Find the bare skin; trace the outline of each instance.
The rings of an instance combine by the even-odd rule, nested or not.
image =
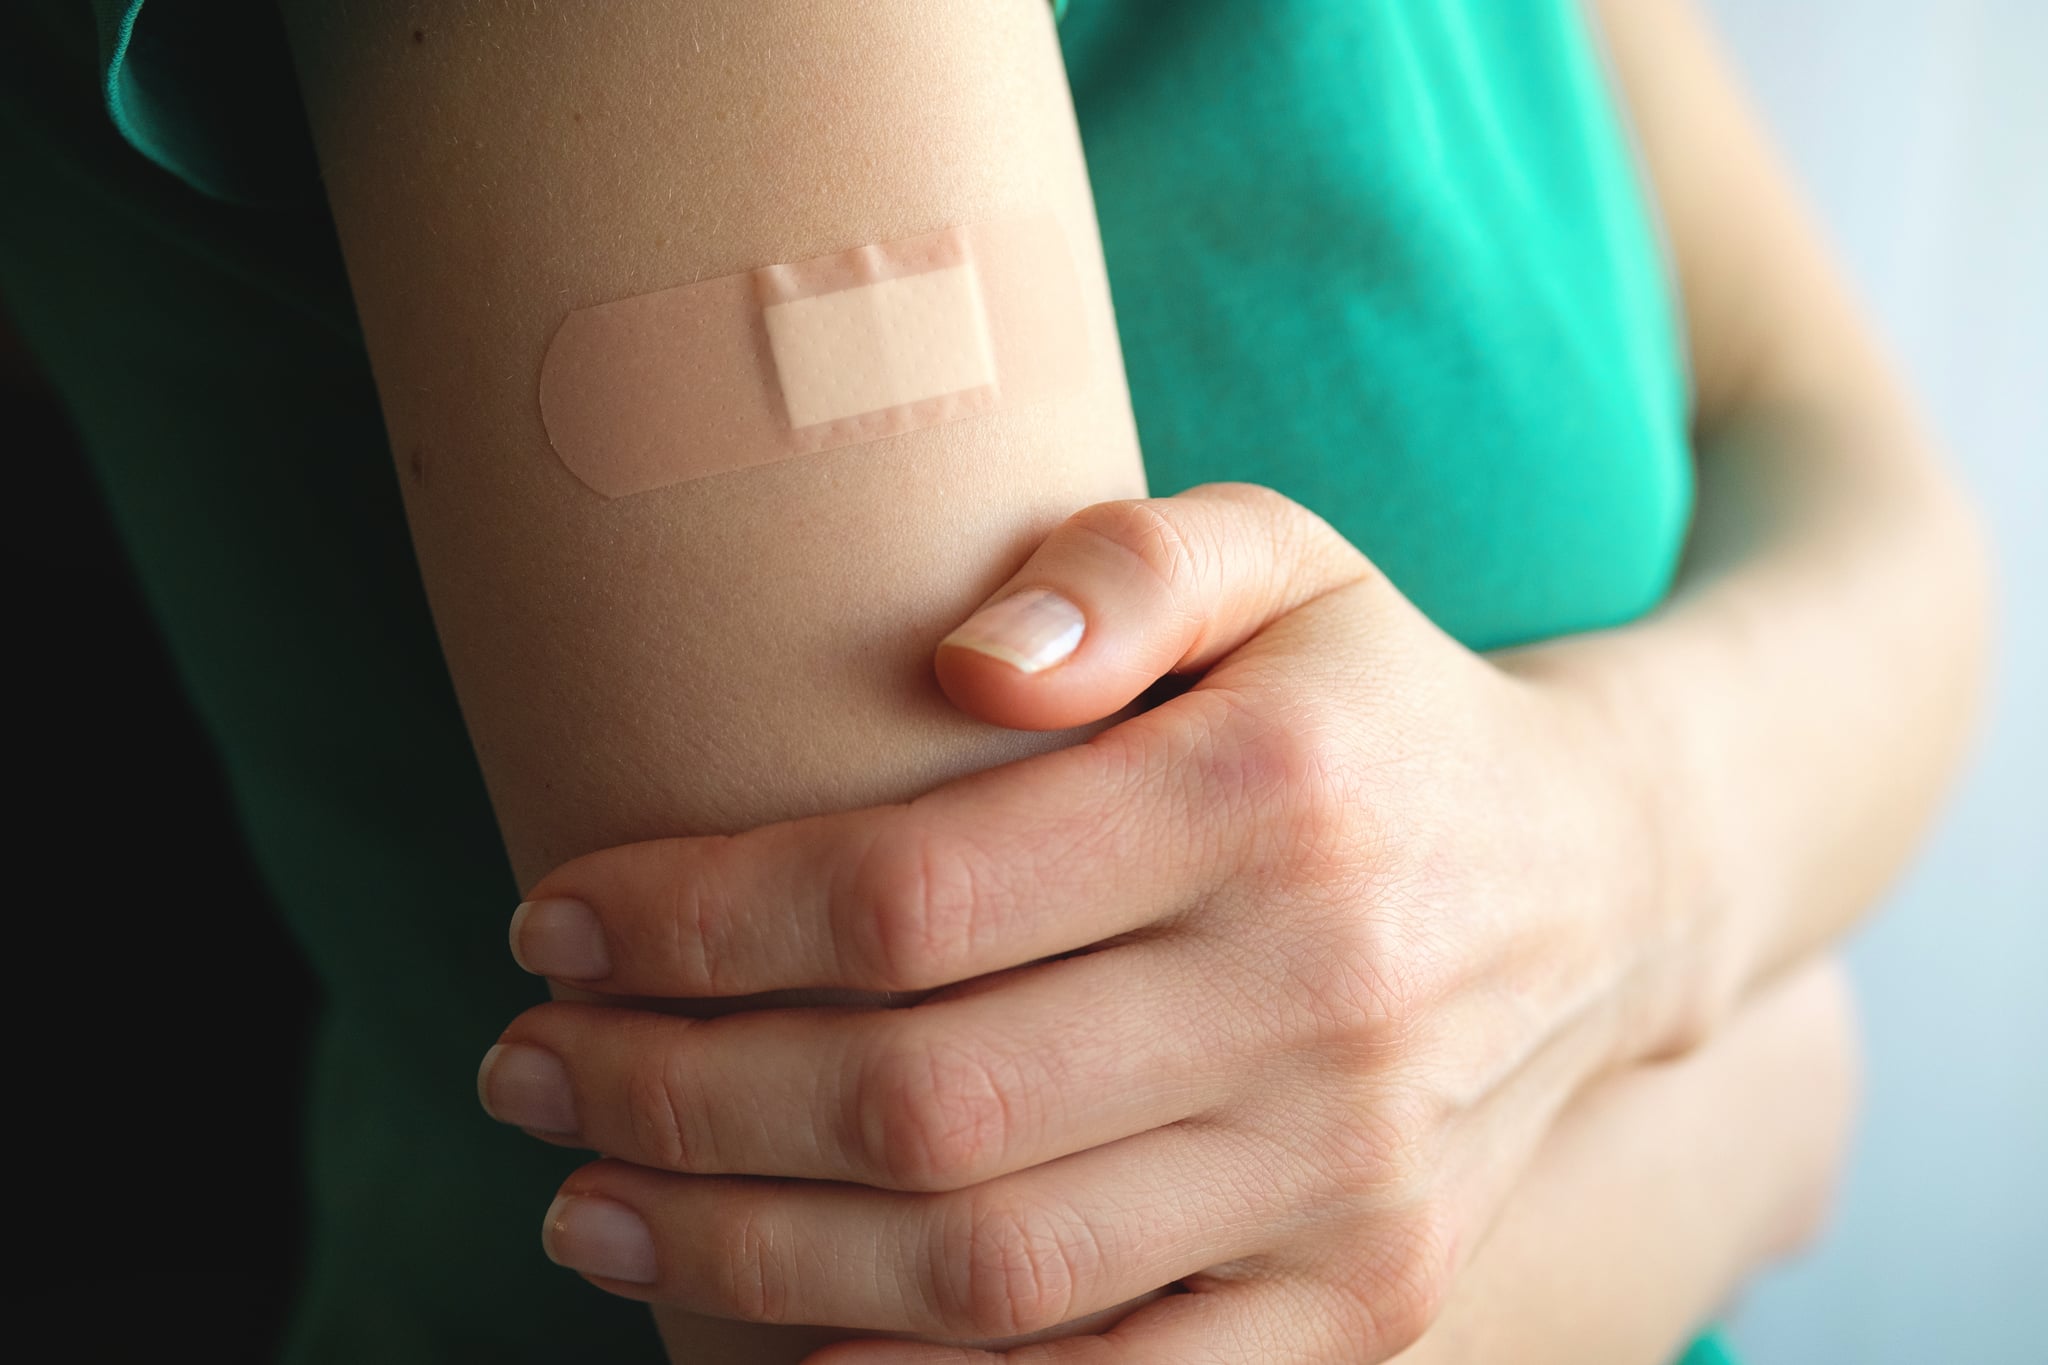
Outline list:
[[[1087,396],[604,503],[578,484],[554,456],[534,407],[546,341],[568,308],[1020,211],[1053,211],[1064,225],[1098,335],[1114,338],[1090,195],[1054,32],[1042,2],[921,0],[879,8],[853,0],[610,4],[600,25],[573,7],[384,3],[285,6],[432,606],[520,885],[575,854],[653,835],[736,831],[791,816],[911,797],[939,782],[1065,742],[990,728],[955,711],[930,679],[929,648],[1075,507],[1145,491],[1125,385],[1113,343]],[[797,1360],[819,1336],[664,1310],[664,1330],[707,1362]]]
[[[1754,1266],[1799,1248],[1819,1229],[1848,1132],[1855,1089],[1855,1050],[1845,977],[1827,965],[1800,970],[1759,993],[1702,1047],[1673,1063],[1628,1069],[1588,1090],[1561,1117],[1428,1334],[1397,1358],[1400,1365],[1669,1365],[1693,1327],[1718,1310]]]
[[[521,883],[592,906],[613,944],[683,944],[680,955],[622,953],[583,989],[681,998],[829,987],[844,1009],[741,1014],[712,1028],[637,1012],[547,1005],[507,1031],[567,1065],[579,1138],[626,1158],[579,1172],[568,1192],[635,1211],[657,1248],[650,1280],[599,1282],[657,1303],[675,1359],[790,1361],[845,1333],[713,1321],[720,1314],[969,1339],[1039,1330],[1201,1276],[1103,1334],[1012,1355],[1042,1361],[1385,1359],[1525,1254],[1564,1267],[1642,1245],[1670,1208],[1558,1232],[1568,1246],[1512,1253],[1519,1201],[1655,1144],[1600,1087],[1623,1069],[1749,1027],[1740,1003],[1841,931],[1894,868],[1960,746],[1980,665],[1983,575],[1969,522],[1697,28],[1678,4],[1613,4],[1606,20],[1678,255],[1699,385],[1703,519],[1680,600],[1645,624],[1485,662],[1446,641],[1305,511],[1250,491],[1110,505],[1055,533],[1066,512],[1143,491],[1120,376],[1106,370],[1091,397],[600,504],[554,463],[531,407],[540,350],[563,308],[1030,204],[1053,207],[1081,252],[1091,307],[1108,317],[1084,179],[1044,6],[771,1],[750,7],[622,6],[603,32],[518,6],[351,7],[347,20],[295,17],[306,87],[395,447],[434,462],[407,502],[428,588]],[[949,648],[939,665],[953,702],[1010,726],[1108,717],[1168,667],[1199,676],[1195,689],[1088,742],[890,806],[967,773],[1071,740],[973,723],[926,680],[930,649],[1037,546],[1025,578],[1095,610],[1080,654],[1027,682]],[[962,1096],[901,1090],[879,1146],[788,1120],[850,1073],[908,1076],[941,1010],[973,1040],[1053,1037],[1035,1080],[975,1092],[1020,1125],[934,1148]],[[994,904],[1063,906],[954,941],[919,929],[926,900],[875,850],[974,850]],[[1672,1339],[1771,1238],[1737,1230],[1667,1296],[1613,1305],[1613,1355]],[[1775,1167],[1701,1165],[1734,1206],[1810,1204],[1814,1158],[1787,1139]],[[1086,1055],[1079,1002],[1104,1000],[1107,1037],[1167,1041],[1150,1088]],[[1109,923],[1139,940],[887,1012],[851,992],[943,986],[1097,943]],[[1706,1051],[1662,1082],[1737,1108],[1779,1094]],[[848,905],[901,935],[883,956],[835,956],[821,907]],[[1449,842],[1440,834],[1541,789],[1541,820]],[[1056,1202],[1080,1234],[1047,1262],[1028,1233]],[[694,1146],[683,1126],[738,1112],[777,1119]],[[681,1056],[719,1091],[619,1083],[677,1074]],[[833,1359],[911,1359],[909,1346],[851,1345]],[[721,1174],[833,1176],[832,1187],[730,1180]],[[948,1265],[998,1266],[962,1292]],[[774,821],[847,811],[796,833]],[[867,1256],[901,1273],[846,1277]]]

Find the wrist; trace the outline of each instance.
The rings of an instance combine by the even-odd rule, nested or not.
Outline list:
[[[1589,798],[1603,809],[1604,846],[1587,853],[1618,868],[1608,922],[1619,957],[1617,1065],[1687,1054],[1713,1035],[1738,1004],[1747,975],[1738,907],[1747,899],[1737,883],[1743,862],[1729,851],[1729,827],[1711,748],[1678,683],[1643,663],[1623,636],[1607,634],[1582,637],[1519,653],[1506,663],[1511,672],[1548,693],[1567,719],[1567,731],[1592,788]]]

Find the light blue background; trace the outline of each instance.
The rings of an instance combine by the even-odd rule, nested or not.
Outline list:
[[[1759,1282],[1738,1307],[1734,1335],[1753,1365],[2048,1365],[2048,768],[2048,205],[2048,0],[1707,0],[1736,62],[1982,506],[2001,562],[2004,626],[1993,699],[1979,752],[1936,836],[1896,894],[1850,949],[1869,1040],[1868,1094],[1862,1135],[1834,1227],[1810,1257]]]

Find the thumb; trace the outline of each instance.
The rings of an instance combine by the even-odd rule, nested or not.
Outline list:
[[[961,711],[1012,729],[1047,730],[1078,726],[1116,714],[1166,673],[1203,671],[1282,616],[1327,592],[1378,576],[1367,560],[1322,519],[1275,491],[1250,484],[1210,484],[1168,498],[1106,502],[1085,508],[1054,529],[1014,577],[938,647],[934,666],[942,689]]]

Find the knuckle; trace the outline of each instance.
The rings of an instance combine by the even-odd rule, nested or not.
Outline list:
[[[1408,834],[1376,813],[1369,778],[1343,733],[1343,716],[1316,714],[1324,703],[1305,701],[1305,714],[1266,715],[1222,689],[1208,689],[1203,698],[1221,709],[1211,720],[1201,782],[1216,801],[1246,814],[1238,825],[1257,831],[1250,853],[1263,866],[1281,869],[1275,883],[1296,907],[1308,932],[1290,959],[1291,993],[1316,1041],[1378,1050],[1407,1036],[1440,990],[1443,952],[1430,927],[1442,918],[1429,912],[1434,874]]]
[[[842,904],[855,922],[840,925],[842,940],[855,945],[852,956],[861,959],[875,986],[883,990],[913,991],[951,984],[960,966],[971,959],[978,930],[979,882],[972,853],[964,843],[899,823],[876,838],[858,863],[853,892]]]
[[[1430,1003],[1438,994],[1431,947],[1402,931],[1396,911],[1383,904],[1349,907],[1331,931],[1333,943],[1307,967],[1310,979],[1302,997],[1334,1042],[1358,1044],[1373,1069],[1381,1068],[1409,1046],[1430,1015]]]
[[[1425,1202],[1406,1211],[1387,1231],[1380,1253],[1360,1287],[1361,1301],[1374,1351],[1392,1356],[1417,1342],[1440,1315],[1451,1286],[1453,1241],[1448,1214],[1439,1203]]]
[[[1278,542],[1276,550],[1281,561],[1302,568],[1321,566],[1337,582],[1352,584],[1368,581],[1385,582],[1377,568],[1349,539],[1318,513],[1277,493],[1265,489],[1278,503],[1269,516]]]
[[[1270,486],[1241,482],[1218,482],[1189,489],[1188,494],[1234,504],[1241,518],[1257,527],[1274,563],[1295,574],[1308,573],[1317,581],[1353,582],[1379,577],[1377,571],[1352,543],[1316,512]]]
[[[1011,1142],[1013,1122],[999,1064],[969,1044],[939,1041],[912,1044],[882,1051],[866,1084],[860,1086],[859,1146],[871,1170],[892,1189],[932,1192],[962,1189],[994,1174]]]
[[[1284,710],[1270,714],[1214,688],[1228,712],[1217,719],[1207,752],[1211,787],[1226,789],[1266,816],[1261,825],[1305,883],[1320,882],[1319,874],[1350,867],[1359,853],[1367,807],[1344,734],[1355,718],[1334,711],[1333,702],[1313,695],[1293,698]]]
[[[1271,536],[1283,562],[1290,562],[1298,558],[1292,552],[1313,538],[1337,535],[1324,519],[1300,503],[1270,486],[1241,481],[1224,481],[1199,486],[1187,491],[1194,495],[1235,504]]]
[[[791,1297],[790,1271],[779,1250],[786,1242],[774,1236],[757,1205],[741,1196],[725,1200],[712,1213],[711,1237],[718,1254],[718,1270],[711,1288],[713,1302],[708,1306],[719,1315],[746,1322],[781,1323],[789,1320]]]
[[[1074,515],[1069,525],[1082,534],[1096,536],[1135,558],[1160,581],[1173,601],[1182,602],[1191,598],[1206,566],[1194,544],[1174,518],[1162,511],[1160,502],[1148,500],[1125,500],[1095,504]]]
[[[718,874],[719,861],[730,856],[731,842],[722,839],[703,851],[707,865],[662,878],[665,902],[655,922],[661,941],[649,945],[648,961],[668,963],[675,979],[707,994],[741,993],[753,985],[734,978],[730,945],[735,919],[732,904],[718,890],[727,880]]]
[[[950,1329],[980,1340],[1025,1335],[1056,1327],[1075,1316],[1085,1278],[1099,1262],[1099,1251],[1083,1220],[1066,1210],[1009,1198],[986,1197],[961,1203],[939,1245],[947,1267],[939,1283],[949,1287],[941,1300],[941,1314]]]
[[[692,1111],[689,1070],[666,1051],[640,1047],[649,1055],[628,1069],[621,1092],[631,1148],[637,1162],[676,1172],[690,1172],[703,1170],[701,1144],[694,1138],[688,1116]],[[648,1039],[630,1039],[644,1044]]]

